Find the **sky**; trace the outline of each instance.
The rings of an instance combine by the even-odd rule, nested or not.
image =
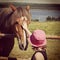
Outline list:
[[[45,5],[45,3],[50,4],[60,4],[60,0],[0,0],[0,2],[16,2],[27,3],[36,3],[40,4],[44,3]]]

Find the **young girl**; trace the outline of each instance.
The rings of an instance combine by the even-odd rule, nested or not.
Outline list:
[[[42,30],[35,30],[35,31],[31,33],[28,29],[26,23],[24,22],[23,26],[22,26],[25,31],[27,32],[29,39],[29,41],[32,46],[32,48],[35,52],[32,57],[31,60],[47,60],[46,47],[46,36],[44,31]]]

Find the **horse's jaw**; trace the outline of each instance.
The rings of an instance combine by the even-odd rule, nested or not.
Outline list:
[[[28,44],[27,35],[25,30],[23,30],[24,39],[23,43],[19,36],[17,37],[18,39],[19,48],[22,50],[26,50],[28,46]]]

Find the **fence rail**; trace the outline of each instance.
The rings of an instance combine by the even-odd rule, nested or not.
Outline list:
[[[46,35],[46,39],[60,39],[60,36],[54,35]]]
[[[8,57],[4,57],[0,56],[0,60],[8,60]]]
[[[17,58],[7,57],[0,56],[0,60],[19,60]]]
[[[14,34],[8,34],[0,33],[0,37],[9,36],[9,37],[14,36],[16,35]]]
[[[54,35],[46,35],[46,39],[60,39],[60,36]],[[8,36],[9,37],[16,36],[13,34],[8,34],[0,33],[0,37]]]
[[[24,58],[25,59],[21,58],[11,57],[6,57],[0,56],[0,60],[31,60],[31,58],[26,58],[28,59]]]

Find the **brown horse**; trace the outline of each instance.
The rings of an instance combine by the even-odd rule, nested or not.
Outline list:
[[[24,32],[24,29],[22,27],[23,22],[25,21],[28,26],[31,20],[31,16],[29,10],[29,6],[25,7],[20,7],[16,8],[15,6],[11,5],[7,8],[2,8],[0,11],[0,31],[1,33],[15,35],[10,37],[6,36],[0,38],[0,56],[8,56],[13,47],[14,43],[14,37],[17,37],[20,49],[25,50],[27,49],[27,45],[28,43],[27,38],[27,34],[25,30]]]

